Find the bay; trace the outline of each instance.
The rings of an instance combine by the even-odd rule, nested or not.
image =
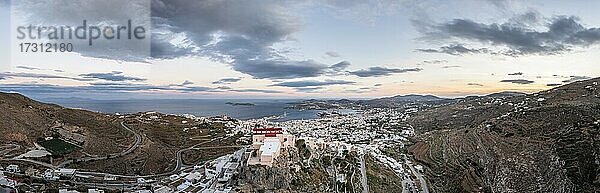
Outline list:
[[[318,117],[317,113],[322,112],[322,110],[305,110],[289,109],[285,108],[289,103],[298,102],[298,99],[148,99],[104,100],[100,100],[76,98],[53,98],[51,99],[42,99],[42,101],[52,103],[71,108],[77,108],[106,113],[119,113],[123,114],[132,113],[153,111],[170,114],[191,114],[197,116],[212,116],[225,115],[242,120],[259,118],[286,114],[286,116],[275,121],[281,121],[305,119],[313,119]]]

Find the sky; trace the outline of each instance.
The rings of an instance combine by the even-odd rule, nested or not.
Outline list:
[[[599,58],[600,28],[600,2],[590,2],[549,0],[529,1],[503,0],[460,0],[456,1],[432,0],[417,1],[409,0],[196,0],[133,0],[129,1],[111,0],[24,0],[18,1],[0,0],[0,41],[4,44],[0,49],[0,91],[21,93],[36,98],[57,98],[74,97],[104,99],[139,98],[372,98],[408,94],[432,94],[445,97],[457,97],[507,91],[534,92],[548,89],[575,81],[597,77],[600,72]],[[137,26],[145,27],[145,38],[136,40],[97,40],[91,47],[88,41],[19,38],[18,26],[79,26],[84,19],[90,25],[104,26],[125,24],[128,19]],[[65,53],[40,53],[22,52],[20,43],[72,43],[74,51]]]

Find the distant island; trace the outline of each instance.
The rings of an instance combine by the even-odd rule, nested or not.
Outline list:
[[[234,106],[254,106],[256,105],[252,103],[242,102],[226,102],[226,104]]]

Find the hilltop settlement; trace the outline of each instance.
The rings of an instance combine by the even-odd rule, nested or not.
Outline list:
[[[142,112],[131,114],[107,114],[67,108],[38,102],[15,93],[0,93],[0,192],[58,192],[62,193],[87,192],[158,192],[212,193],[231,192],[521,192],[600,192],[599,158],[600,148],[595,141],[599,137],[600,113],[599,78],[569,84],[537,93],[507,93],[451,99],[429,96],[411,95],[369,100],[310,100],[292,104],[288,108],[309,109],[327,109],[315,119],[278,121],[279,115],[257,119],[240,120],[226,116],[203,117],[189,114],[175,115],[156,112]],[[353,109],[348,113],[342,113],[337,109]]]

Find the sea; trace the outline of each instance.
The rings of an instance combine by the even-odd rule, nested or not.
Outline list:
[[[52,103],[71,108],[77,108],[106,113],[118,113],[122,114],[153,111],[169,114],[191,114],[197,116],[211,116],[226,115],[240,120],[255,119],[273,116],[283,116],[273,121],[282,121],[308,119],[318,118],[318,113],[325,111],[337,111],[343,113],[354,113],[354,110],[344,109],[318,110],[303,110],[284,108],[290,106],[290,103],[302,101],[298,99],[137,99],[115,100],[102,100],[75,98],[52,98],[50,99],[41,99],[42,102]],[[233,105],[228,103],[250,103],[255,105]]]

